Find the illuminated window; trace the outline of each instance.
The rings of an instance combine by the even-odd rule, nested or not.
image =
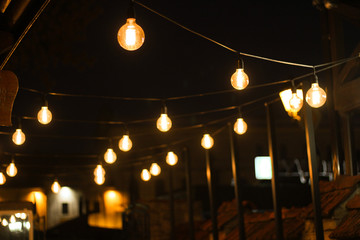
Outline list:
[[[259,156],[255,157],[255,175],[256,179],[261,180],[269,180],[272,178],[272,174],[271,159],[269,156]]]

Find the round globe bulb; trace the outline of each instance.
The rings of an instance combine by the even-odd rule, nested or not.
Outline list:
[[[151,175],[156,176],[157,176],[161,173],[161,169],[159,165],[156,163],[152,163],[150,167],[150,171]]]
[[[245,73],[243,68],[237,68],[235,72],[231,77],[231,84],[235,89],[240,90],[244,89],[248,86],[249,82],[249,79],[246,73]]]
[[[12,136],[12,141],[17,145],[22,145],[25,141],[26,137],[25,139],[25,134],[23,133],[21,129],[16,129],[16,130]]]
[[[101,164],[98,164],[94,171],[94,180],[96,184],[101,185],[105,182],[105,171],[102,166]]]
[[[129,139],[129,135],[122,135],[124,136],[120,139],[119,144],[119,148],[120,150],[125,152],[129,151],[132,147],[132,142],[130,138]]]
[[[0,173],[0,185],[1,185],[5,184],[6,180],[6,179],[5,175],[1,172]]]
[[[12,177],[16,176],[17,172],[17,169],[14,162],[11,162],[6,169],[6,172],[8,176]]]
[[[60,189],[61,191],[61,186],[57,180],[55,180],[52,185],[51,188],[52,192],[56,194],[59,193]]]
[[[307,91],[306,96],[306,101],[310,106],[314,108],[318,108],[322,106],[326,101],[326,95],[325,91],[321,88],[319,87],[318,83],[312,83],[312,84],[311,88]]]
[[[238,118],[234,125],[234,130],[236,133],[240,135],[244,134],[247,130],[247,125],[245,121],[244,122],[243,118]]]
[[[115,152],[114,152],[112,148],[108,148],[104,155],[104,158],[105,162],[109,163],[107,164],[111,164],[113,163],[117,160],[117,156]]]
[[[165,132],[167,132],[172,126],[172,122],[170,118],[169,118],[167,114],[161,114],[157,121],[157,127],[160,131]]]
[[[303,105],[303,100],[296,94],[298,93],[292,93],[292,96],[289,101],[290,110],[293,112],[299,112]]]
[[[206,149],[211,149],[213,147],[214,143],[214,141],[212,137],[208,134],[204,134],[202,139],[201,142],[201,146]]]
[[[136,23],[136,19],[134,18],[128,18],[126,23],[119,29],[117,36],[118,41],[120,45],[120,46],[129,51],[133,51],[139,49],[142,45],[144,43],[145,35],[143,29],[137,24]]]
[[[151,179],[151,175],[149,171],[147,169],[143,169],[141,173],[141,179],[144,181],[149,181]]]
[[[37,118],[40,123],[45,125],[51,122],[52,118],[52,114],[48,108],[47,106],[42,106],[40,111],[38,113]]]
[[[167,153],[166,159],[166,163],[171,166],[172,166],[176,165],[178,161],[178,156],[173,152],[171,151]]]

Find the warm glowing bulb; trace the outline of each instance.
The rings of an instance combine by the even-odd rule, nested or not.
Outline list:
[[[314,108],[318,108],[322,106],[326,101],[326,95],[325,91],[321,88],[319,87],[318,83],[312,83],[312,84],[311,88],[307,91],[306,96],[306,100],[309,105]]]
[[[120,139],[119,144],[119,146],[120,150],[125,152],[129,151],[132,147],[132,142],[130,138],[129,139],[129,135],[122,135],[124,136]]]
[[[201,146],[206,149],[209,149],[213,147],[214,143],[214,141],[212,137],[208,134],[204,134],[202,139],[201,142]]]
[[[136,50],[141,47],[144,42],[145,36],[143,29],[137,24],[136,23],[136,19],[134,18],[128,18],[126,24],[123,25],[119,30],[117,36],[118,41],[121,47],[122,47],[127,50],[132,51]]]
[[[56,180],[55,180],[52,185],[51,188],[52,192],[57,194],[60,190],[61,188],[61,187],[58,181]]]
[[[8,226],[8,222],[4,217],[1,223],[2,225],[3,226],[5,227]]]
[[[170,118],[169,118],[167,114],[163,113],[164,114],[161,114],[157,121],[157,127],[159,130],[163,132],[167,132],[172,126],[172,122]]]
[[[141,179],[144,181],[149,181],[151,179],[151,175],[149,171],[147,169],[143,169],[141,173]]]
[[[296,92],[291,94],[293,95],[292,96],[289,101],[289,104],[291,111],[296,112],[300,111],[301,107],[302,109],[303,103],[303,99],[301,97],[300,98]]]
[[[101,164],[98,164],[94,171],[94,180],[96,184],[101,185],[105,182],[105,171],[102,166]]]
[[[104,155],[104,158],[105,162],[109,163],[110,164],[114,163],[117,159],[117,155],[116,154],[113,150],[112,148],[108,148]]]
[[[0,185],[1,185],[5,184],[6,180],[6,179],[5,175],[1,172],[0,173]]]
[[[234,130],[236,133],[240,135],[244,134],[247,130],[247,125],[245,121],[244,122],[243,118],[238,118],[234,125]]]
[[[6,172],[8,176],[12,177],[16,176],[17,172],[17,169],[14,162],[11,162],[6,169]]]
[[[16,129],[16,130],[12,136],[12,141],[17,145],[22,145],[25,141],[25,135],[22,131],[21,129]]]
[[[16,219],[14,215],[11,215],[10,219],[10,223],[15,223],[16,221]]]
[[[161,170],[160,166],[156,163],[152,163],[150,169],[150,171],[151,175],[156,176],[158,176],[161,172]]]
[[[42,106],[40,111],[38,113],[37,118],[40,123],[45,125],[46,124],[50,123],[52,119],[52,114],[48,108],[47,106]]]
[[[249,83],[249,79],[246,73],[245,73],[243,68],[237,68],[235,72],[231,77],[231,84],[235,89],[240,90],[245,89]]]
[[[167,153],[166,160],[167,164],[171,165],[172,166],[176,165],[178,161],[178,156],[173,152],[171,151]]]

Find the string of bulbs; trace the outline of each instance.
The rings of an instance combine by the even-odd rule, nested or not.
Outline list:
[[[315,81],[307,92],[305,96],[306,101],[311,107],[318,108],[324,105],[326,101],[326,93],[319,85],[317,74],[317,68],[325,67],[321,70],[328,69],[359,57],[358,56],[333,62],[316,65],[309,65],[277,60],[246,53],[235,50],[229,47],[190,29],[163,15],[143,4],[137,1],[131,1],[145,8],[182,28],[229,50],[236,53],[240,56],[245,56],[273,62],[307,68],[312,68]],[[129,51],[134,51],[140,48],[144,42],[145,38],[144,32],[140,26],[136,24],[135,14],[134,14],[127,19],[127,23],[120,28],[117,36],[120,46]],[[243,59],[239,57],[238,62],[238,66],[235,71],[230,80],[231,84],[235,90],[230,90],[189,96],[193,97],[230,92],[239,90],[243,90],[249,86],[249,78],[244,69],[244,63]],[[285,100],[289,105],[291,113],[297,113],[301,108],[303,104],[303,95],[301,89],[296,89],[294,82],[299,79],[286,80],[269,84],[281,84],[291,82],[293,87],[290,89],[290,100]],[[172,122],[167,113],[167,108],[164,103],[162,107],[161,113],[156,123],[157,129],[162,132],[166,132],[170,130],[172,126]],[[37,118],[40,123],[46,125],[52,121],[52,114],[48,108],[48,104],[47,100],[38,113]],[[150,167],[150,171],[144,168],[140,175],[144,181],[150,180],[151,176],[160,174],[161,168],[154,162]],[[122,137],[119,142],[119,150],[126,152],[132,148],[132,142],[127,131]],[[99,163],[94,170],[94,181],[101,186],[105,181],[105,171]],[[244,134],[247,129],[247,125],[240,113],[234,125],[234,131],[238,134]],[[13,135],[12,139],[15,144],[20,145],[24,143],[25,139],[25,134],[18,127]],[[205,133],[201,141],[202,148],[211,149],[214,144],[214,140],[209,133]],[[104,155],[105,162],[112,165],[116,160],[116,154],[112,148],[108,148]],[[152,98],[118,98],[116,99],[129,100],[164,101],[164,99]],[[71,94],[50,93],[50,95],[59,96],[79,96]],[[59,190],[60,186],[56,178],[53,185],[55,189]],[[166,101],[187,98],[185,97],[175,97],[166,99]],[[0,184],[3,184],[4,174],[0,171]],[[176,160],[168,161],[177,163],[177,156],[173,152],[169,152],[170,156],[176,156]],[[8,167],[12,166],[12,172],[15,172],[13,161]],[[133,4],[130,5],[131,11],[129,11],[134,13]],[[115,97],[107,97],[105,96],[101,98],[108,98],[115,99]],[[23,89],[25,90],[37,92],[31,89]],[[100,97],[98,96],[84,96],[87,97]],[[280,96],[282,99],[285,91]]]

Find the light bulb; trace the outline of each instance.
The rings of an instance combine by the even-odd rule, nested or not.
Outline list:
[[[94,180],[96,184],[101,185],[105,182],[105,171],[102,166],[101,164],[98,164],[94,171]]]
[[[10,220],[9,218],[10,222],[11,223],[15,223],[16,221],[16,219],[14,215],[11,215]]]
[[[157,122],[157,127],[160,131],[165,132],[167,132],[172,126],[172,122],[171,120],[166,113],[162,113],[158,119]]]
[[[6,180],[6,179],[5,175],[1,172],[0,173],[0,185],[1,185],[5,184]]]
[[[104,155],[104,158],[105,162],[109,163],[107,164],[111,164],[113,163],[117,160],[117,156],[115,152],[114,152],[112,148],[108,148]]]
[[[4,218],[3,218],[1,223],[3,227],[4,225],[4,227],[8,226],[8,221]]]
[[[311,88],[307,91],[306,96],[306,100],[309,105],[314,108],[318,108],[322,106],[326,101],[326,95],[325,91],[321,88],[319,87],[318,83],[312,83]]]
[[[299,109],[301,109],[303,105],[303,100],[301,96],[300,98],[296,92],[291,94],[293,95],[292,96],[289,101],[289,105],[292,112],[297,112],[301,110]]]
[[[201,146],[206,149],[209,149],[213,147],[214,143],[214,141],[212,137],[208,134],[204,134],[202,139],[201,142]]]
[[[147,169],[143,169],[141,173],[141,179],[144,181],[149,181],[151,179],[151,175],[149,171]]]
[[[150,171],[151,175],[156,176],[157,176],[161,173],[161,169],[159,165],[156,163],[152,163],[150,167]]]
[[[132,147],[132,142],[128,135],[125,134],[120,140],[119,142],[119,146],[120,150],[125,152],[129,151]]]
[[[12,136],[12,141],[17,145],[22,145],[25,141],[26,137],[25,139],[25,134],[23,133],[21,129],[16,129],[16,130]]]
[[[48,108],[47,106],[42,106],[40,111],[38,113],[37,118],[40,123],[45,125],[46,124],[50,123],[52,119],[52,114]]]
[[[123,25],[119,30],[117,36],[118,41],[120,45],[120,46],[129,51],[133,51],[139,49],[142,45],[144,43],[145,35],[143,29],[137,24],[136,23],[136,19],[134,18],[128,18],[126,24]]]
[[[7,175],[11,177],[12,177],[16,176],[17,172],[17,169],[14,162],[11,162],[8,166],[6,170]]]
[[[236,133],[240,135],[244,134],[247,130],[247,125],[245,121],[244,122],[243,118],[238,118],[234,125],[234,130]]]
[[[52,185],[51,188],[52,192],[56,194],[61,190],[61,186],[57,180],[55,180]]]
[[[237,68],[235,72],[231,77],[231,84],[235,89],[240,90],[245,89],[249,83],[249,79],[246,73],[245,73],[243,68]]]
[[[166,160],[167,164],[172,166],[176,165],[178,161],[178,156],[173,152],[171,151],[167,153]]]

